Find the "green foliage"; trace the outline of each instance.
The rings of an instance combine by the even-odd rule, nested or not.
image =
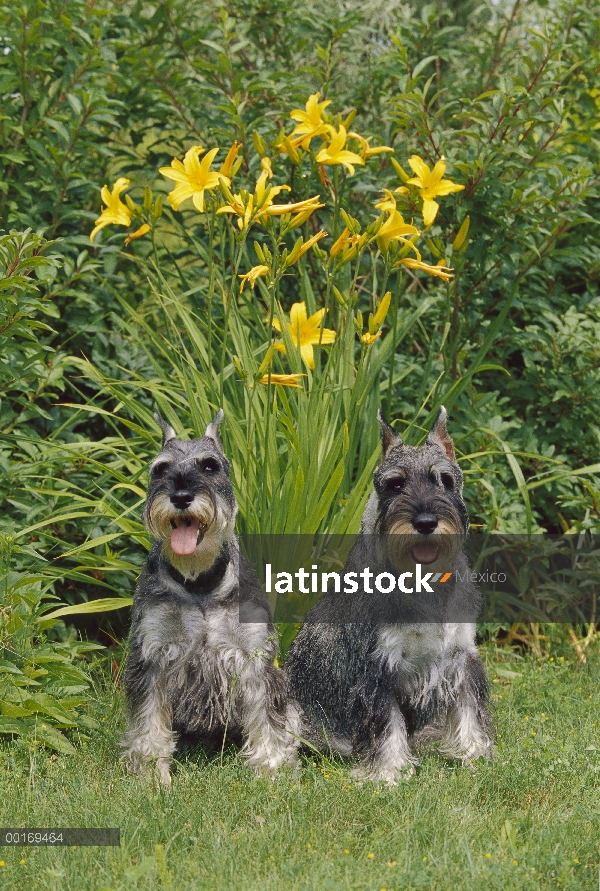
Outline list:
[[[35,329],[36,342],[19,340],[32,358],[27,385],[12,383],[2,402],[3,492],[9,505],[0,525],[52,560],[31,566],[55,583],[67,604],[115,593],[129,596],[148,540],[139,520],[147,461],[159,446],[151,415],[155,402],[181,433],[200,434],[218,404],[226,408],[224,435],[240,505],[240,530],[355,530],[377,453],[376,409],[380,403],[409,442],[418,443],[441,402],[449,408],[474,527],[511,532],[598,527],[598,218],[598,17],[592,1],[501,4],[348,2],[344,4],[229,3],[89,4],[68,0],[57,11],[56,3],[27,0],[2,11],[0,158],[0,211],[5,226],[44,232],[60,262],[38,271],[41,305],[53,308],[52,331]],[[414,270],[395,271],[375,242],[337,270],[323,258],[345,225],[339,209],[344,206],[363,234],[377,222],[380,188],[397,189],[403,181],[386,154],[372,158],[351,177],[330,166],[322,182],[313,150],[297,164],[278,149],[282,133],[291,133],[289,114],[317,90],[329,100],[335,125],[357,110],[350,128],[394,149],[394,160],[405,169],[414,153],[431,167],[443,156],[463,191],[441,198],[439,214],[418,245],[425,261],[453,266],[456,277],[447,284]],[[164,199],[170,185],[156,173],[194,144],[226,150],[235,138],[244,145],[232,190],[255,189],[262,154],[272,158],[275,183],[292,186],[276,200],[297,201],[319,194],[325,206],[294,231],[255,229],[247,240],[221,216],[201,216],[187,205],[173,213]],[[272,308],[287,318],[292,303],[303,300],[311,312],[327,307],[325,326],[339,332],[336,345],[316,351],[316,369],[294,390],[256,384],[272,333],[267,317]],[[100,210],[99,186],[130,178],[128,194],[136,206],[130,231],[147,221],[154,231],[123,249],[124,229],[106,227],[91,246],[88,235]],[[361,345],[355,325],[364,332],[388,286],[394,297],[380,339]],[[271,252],[270,276],[238,296],[238,276],[260,262],[253,240]],[[300,232],[305,240],[323,226],[331,236],[277,277]],[[410,185],[408,194],[394,193],[405,220],[423,228],[419,191]],[[273,373],[308,372],[288,341],[286,355],[271,356]],[[467,216],[471,225],[461,246],[456,239]],[[32,304],[27,316],[38,324],[41,307]]]
[[[27,231],[23,233],[12,232],[0,237],[0,399],[0,424],[5,431],[24,425],[35,415],[49,417],[38,401],[43,390],[47,398],[56,395],[63,387],[64,356],[48,355],[54,351],[42,342],[45,335],[54,333],[50,327],[38,319],[40,315],[57,316],[52,303],[39,297],[39,288],[32,277],[33,271],[42,280],[56,270],[57,259],[41,255],[53,244]]]
[[[74,734],[78,739],[99,725],[87,712],[91,691],[90,678],[81,663],[81,654],[101,648],[97,644],[76,642],[74,629],[68,631],[63,622],[54,617],[47,617],[49,601],[57,599],[51,592],[51,584],[43,573],[35,575],[26,569],[27,563],[40,557],[28,546],[21,546],[10,536],[0,535],[0,578],[2,584],[0,618],[0,734],[16,736],[30,745],[40,744],[63,754],[72,754],[75,750],[65,733]]]

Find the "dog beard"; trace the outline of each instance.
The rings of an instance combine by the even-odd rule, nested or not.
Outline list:
[[[417,533],[410,522],[399,522],[392,524],[387,533],[380,537],[378,544],[382,551],[381,558],[398,572],[413,571],[416,563],[427,565],[428,570],[441,572],[452,571],[455,562],[464,545],[465,535],[457,532],[456,527],[445,520],[441,519],[435,532],[425,536]]]
[[[162,553],[167,560],[187,578],[193,578],[210,568],[219,554],[224,543],[230,540],[233,533],[235,515],[229,516],[207,494],[199,493],[185,511],[174,510],[169,497],[163,494],[156,496],[146,514],[146,526],[154,536],[162,541]]]

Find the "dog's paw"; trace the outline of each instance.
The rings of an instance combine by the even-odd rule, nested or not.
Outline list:
[[[371,765],[369,766],[361,765],[351,770],[351,775],[354,781],[357,785],[361,785],[367,782],[382,782],[392,787],[410,779],[416,772],[414,764],[407,764],[393,768],[388,766],[378,765]]]

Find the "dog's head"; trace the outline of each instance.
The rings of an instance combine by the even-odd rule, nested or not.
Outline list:
[[[446,428],[446,410],[442,406],[423,446],[416,447],[407,446],[380,414],[379,418],[382,434],[382,460],[374,473],[374,491],[369,501],[363,520],[363,532],[393,536],[393,550],[399,559],[402,554],[416,563],[440,565],[451,561],[463,544],[469,527],[466,507],[462,497],[463,476],[455,458],[454,446]]]
[[[144,512],[144,523],[153,536],[162,542],[162,552],[168,561],[186,577],[194,577],[211,567],[223,546],[233,535],[237,504],[230,481],[230,466],[224,454],[218,431],[224,412],[220,410],[209,425],[203,438],[186,441],[178,440],[173,428],[157,415],[155,416],[163,434],[162,450],[150,465],[148,494]]]

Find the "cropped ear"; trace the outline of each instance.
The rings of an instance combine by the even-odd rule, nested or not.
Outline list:
[[[223,451],[222,444],[219,435],[218,430],[224,416],[223,408],[220,408],[215,417],[207,427],[206,429],[205,436],[213,439],[216,445],[220,451]]]
[[[393,446],[403,445],[403,442],[401,438],[387,422],[383,417],[380,408],[377,415],[382,434],[382,456],[385,457],[390,448]]]
[[[154,417],[162,432],[162,446],[164,447],[166,443],[171,440],[177,438],[174,429],[156,412],[154,412]]]
[[[455,461],[455,452],[452,440],[448,433],[446,425],[447,417],[447,413],[445,407],[441,405],[437,418],[426,439],[426,443],[430,445],[436,445],[442,448],[450,461]]]

